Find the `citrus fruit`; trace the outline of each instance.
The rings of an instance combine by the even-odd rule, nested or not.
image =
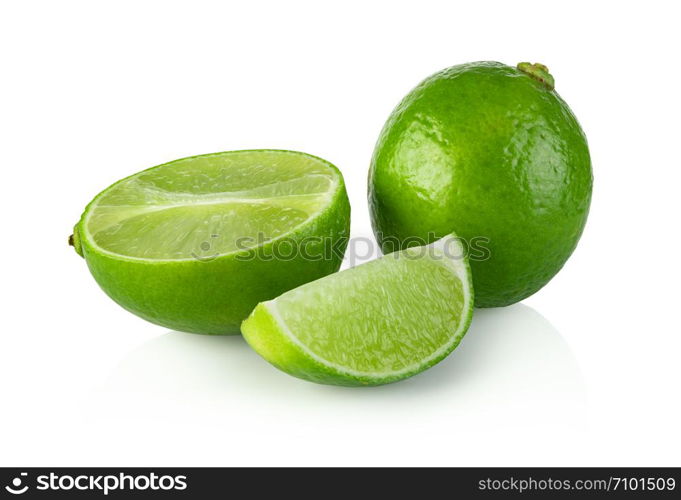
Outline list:
[[[478,62],[450,67],[426,79],[407,95],[389,117],[376,144],[369,173],[369,201],[373,228],[383,251],[387,252],[423,241],[428,242],[455,230],[469,245],[477,306],[482,307],[505,306],[524,299],[544,286],[562,267],[577,245],[588,215],[592,189],[592,171],[587,141],[573,113],[553,88],[553,78],[544,65],[521,63],[518,69],[495,62]]]
[[[76,251],[84,257],[94,278],[107,294],[126,309],[154,323],[178,330],[210,334],[238,333],[241,322],[259,302],[278,296],[285,291],[338,270],[347,244],[350,210],[342,175],[333,165],[317,157],[293,151],[253,150],[219,153],[185,158],[149,169],[117,182],[96,196],[86,208],[70,239]]]
[[[399,380],[421,372],[444,358],[456,347],[468,328],[472,316],[473,294],[470,272],[463,245],[455,235],[449,235],[428,246],[409,248],[301,286],[267,302],[259,303],[242,325],[243,336],[258,353],[273,365],[294,376],[320,383],[342,385],[379,385]]]

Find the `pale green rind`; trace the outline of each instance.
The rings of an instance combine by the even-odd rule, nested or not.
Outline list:
[[[334,369],[321,364],[308,355],[295,344],[282,329],[268,309],[266,303],[260,303],[242,324],[241,329],[242,334],[251,347],[270,363],[279,369],[296,377],[324,384],[357,385],[369,385],[369,383],[358,380],[354,383],[350,380],[345,384],[340,384],[344,379],[342,373],[335,373]]]

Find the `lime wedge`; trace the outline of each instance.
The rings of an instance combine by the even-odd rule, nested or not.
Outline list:
[[[468,328],[472,316],[473,292],[469,267],[464,248],[457,236],[449,235],[428,246],[410,248],[339,273],[334,274],[294,289],[273,300],[260,303],[242,325],[242,333],[250,345],[264,358],[278,368],[294,376],[320,383],[343,385],[377,385],[392,382],[414,375],[442,360],[456,347]]]
[[[349,228],[349,206],[341,173],[332,165],[319,158],[299,152],[268,150],[255,150],[220,153],[185,158],[149,169],[122,180],[102,192],[89,204],[76,227],[71,241],[77,252],[84,256],[95,279],[110,296],[125,308],[153,322],[175,329],[201,333],[238,333],[240,323],[258,302],[272,298],[294,287],[336,271],[341,262]],[[277,258],[276,244],[287,244],[286,258]],[[322,253],[323,245],[335,247],[336,253]],[[298,252],[302,244],[312,238],[313,242],[304,246],[305,253]]]

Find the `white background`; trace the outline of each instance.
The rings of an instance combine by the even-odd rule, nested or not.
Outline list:
[[[0,325],[0,465],[681,465],[679,284],[680,82],[678,13],[673,2],[382,2],[123,2],[7,1],[0,8],[0,143],[2,163],[2,319]],[[313,385],[278,372],[252,352],[240,337],[216,338],[170,332],[129,314],[103,294],[66,240],[86,203],[108,184],[141,169],[188,155],[246,148],[297,149],[324,157],[343,170],[353,206],[352,235],[371,235],[365,195],[368,163],[381,125],[399,100],[424,77],[447,66],[477,60],[538,61],[550,66],[558,91],[579,118],[590,142],[595,178],[592,211],[580,246],[560,274],[538,294],[510,308],[478,311],[462,345],[441,364],[412,379],[384,387],[357,389]]]

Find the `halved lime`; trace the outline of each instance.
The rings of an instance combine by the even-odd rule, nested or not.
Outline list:
[[[349,205],[341,173],[332,165],[317,157],[293,151],[254,150],[219,153],[185,158],[149,169],[122,180],[100,193],[87,207],[75,229],[72,241],[77,251],[84,256],[95,279],[110,296],[125,308],[150,321],[175,329],[201,333],[238,333],[240,323],[259,301],[270,299],[294,287],[336,271],[341,263],[349,229]]]
[[[242,332],[246,340],[259,354],[276,367],[294,376],[315,382],[340,385],[378,385],[400,380],[420,372],[440,361],[456,347],[468,328],[472,316],[473,294],[469,265],[463,245],[455,235],[449,235],[430,245],[406,249],[339,273],[334,274],[294,289],[273,300],[260,303],[242,325]]]

